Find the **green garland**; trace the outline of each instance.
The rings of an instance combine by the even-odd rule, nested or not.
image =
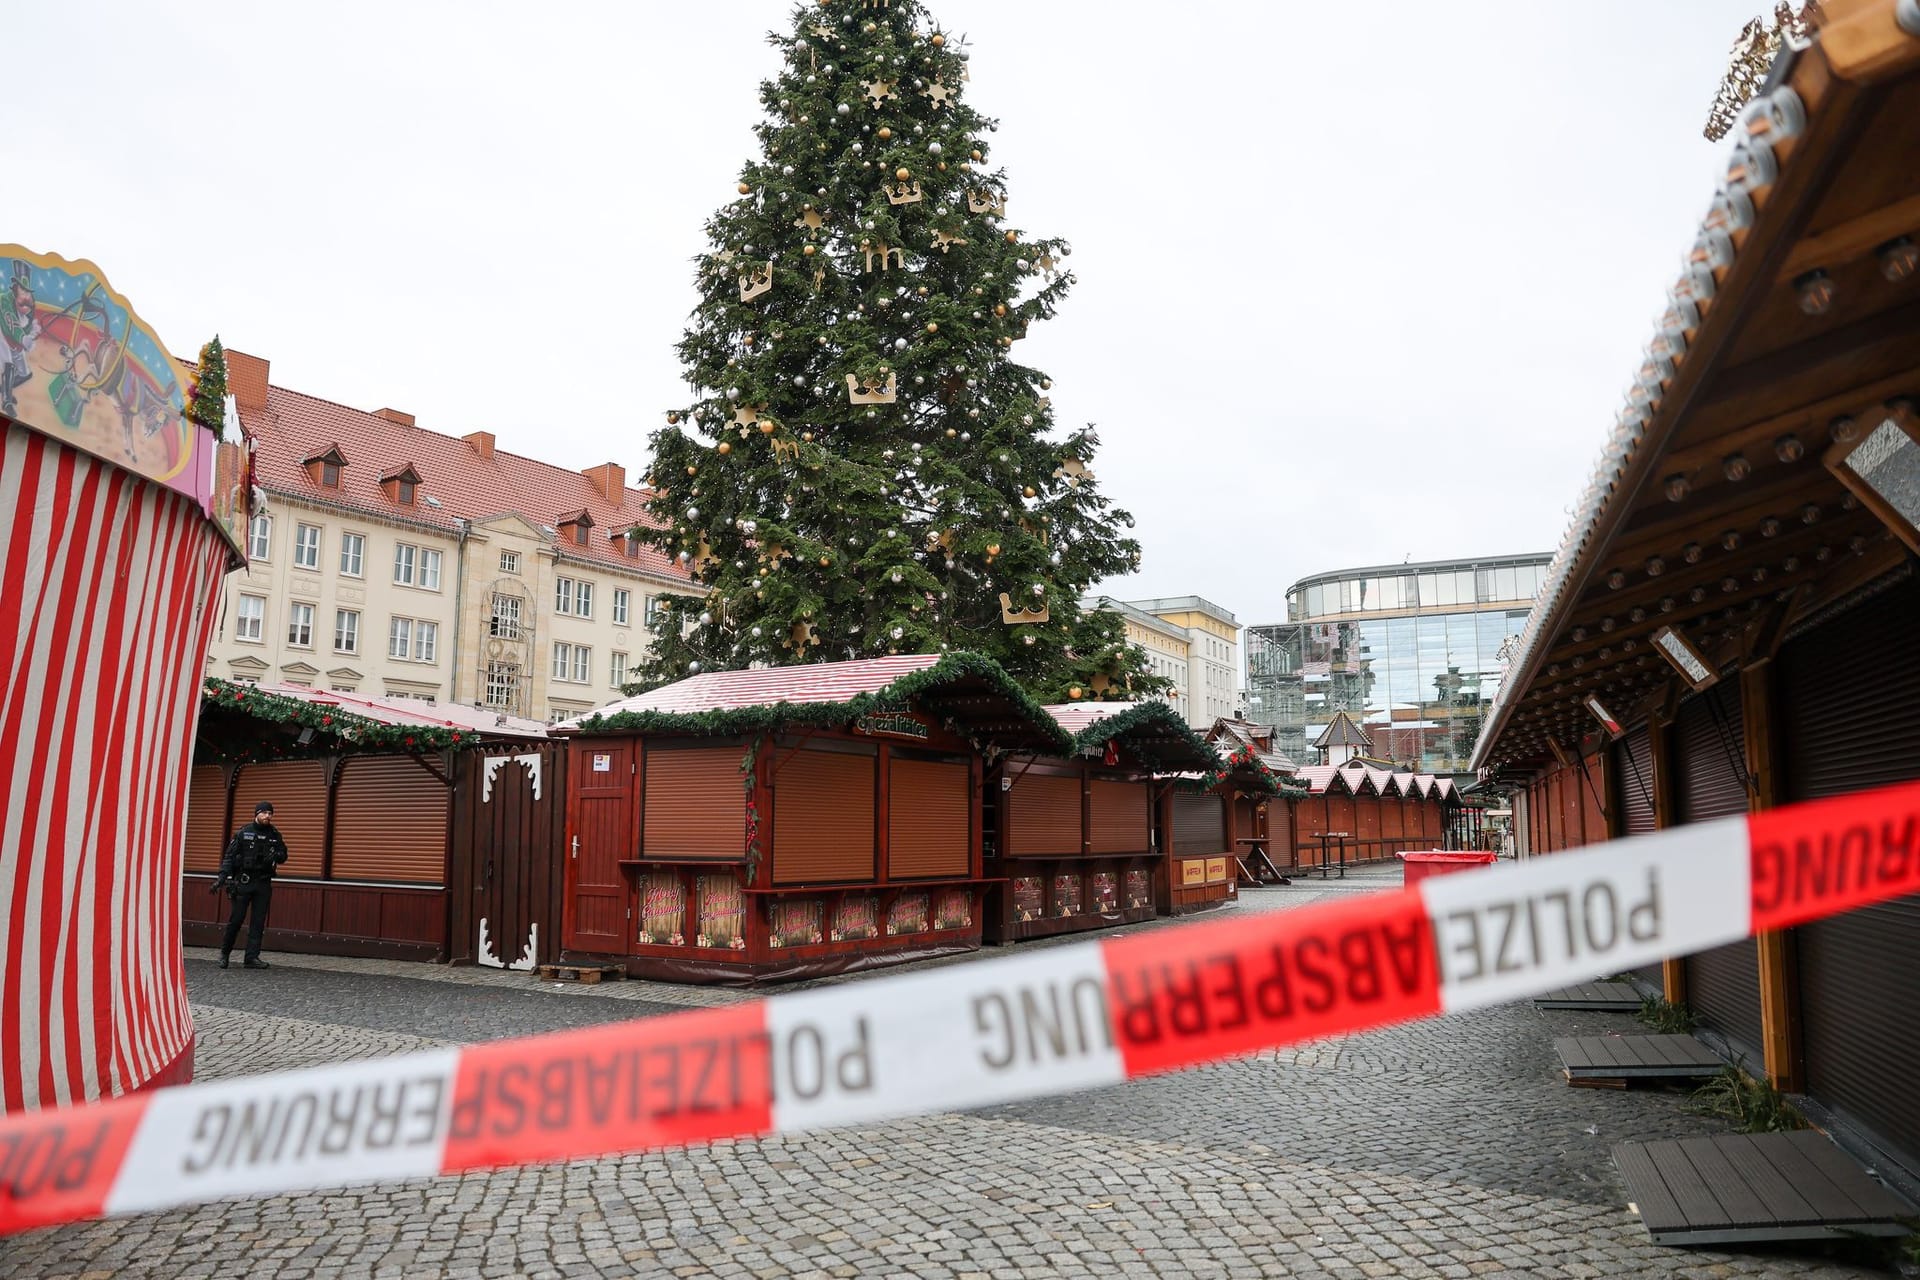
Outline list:
[[[341,709],[261,690],[256,687],[209,677],[204,681],[202,709],[228,708],[265,722],[314,729],[316,739],[302,752],[263,742],[228,749],[210,748],[205,754],[221,760],[252,761],[328,753],[346,745],[357,751],[378,750],[430,752],[479,744],[480,738],[472,732],[435,727],[391,725]]]
[[[592,714],[579,721],[579,732],[592,734],[653,733],[709,736],[766,733],[793,727],[838,727],[870,712],[901,709],[912,700],[930,697],[947,687],[971,680],[987,683],[992,694],[1012,702],[1015,713],[1030,729],[1018,744],[999,743],[1002,749],[1033,750],[1052,755],[1069,755],[1074,743],[1065,730],[992,659],[972,652],[943,655],[934,665],[909,674],[883,688],[840,703],[777,703],[702,712],[619,711],[609,715]],[[965,725],[955,724],[956,733],[972,737]]]
[[[222,435],[225,423],[225,400],[228,389],[228,370],[223,347],[217,335],[202,347],[186,416],[195,422],[212,430],[219,439]]]
[[[1218,770],[1222,766],[1217,751],[1168,705],[1157,701],[1143,701],[1124,711],[1099,719],[1080,731],[1074,741],[1075,750],[1100,752],[1109,740],[1119,740],[1146,766],[1158,773]],[[1153,740],[1171,738],[1174,742],[1164,745]]]

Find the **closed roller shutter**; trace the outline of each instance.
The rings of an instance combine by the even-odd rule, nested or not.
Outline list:
[[[1744,774],[1743,728],[1736,681],[1727,679],[1681,705],[1675,726],[1676,803],[1681,823],[1691,823],[1746,814],[1749,808]],[[1705,1025],[1723,1034],[1757,1071],[1762,1061],[1757,945],[1751,938],[1686,957],[1687,1001]]]
[[[1367,795],[1354,800],[1357,828],[1355,834],[1359,840],[1367,842],[1377,841],[1382,834],[1381,807],[1384,802],[1379,796]],[[1359,852],[1361,857],[1379,857],[1379,849],[1370,845]]]
[[[331,878],[441,885],[444,879],[450,796],[449,789],[413,760],[405,757],[374,756],[349,758],[342,765],[336,792]]]
[[[1145,853],[1150,849],[1148,787],[1146,783],[1094,779],[1091,784],[1089,815],[1091,851],[1096,854]]]
[[[1016,779],[1007,795],[1010,815],[1008,851],[1019,856],[1079,854],[1083,852],[1081,779],[1077,776],[1046,775],[1029,772]]]
[[[890,760],[888,874],[890,878],[937,877],[964,877],[969,871],[971,782],[968,765],[896,758]]]
[[[1173,799],[1173,851],[1182,854],[1219,854],[1224,848],[1224,809],[1222,796],[1208,794],[1176,794]]]
[[[1912,1086],[1920,1045],[1920,895],[1856,910],[1796,929],[1803,1048],[1809,1092],[1890,1144],[1910,1172],[1920,1172],[1920,1091]],[[1920,584],[1909,580],[1785,645],[1778,660],[1785,788],[1789,800],[1820,798],[1920,777],[1920,668],[1915,665],[1914,635],[1920,634]]]
[[[1382,836],[1387,842],[1386,851],[1397,851],[1406,847],[1407,828],[1406,821],[1407,802],[1398,796],[1382,800]]]
[[[326,782],[323,763],[317,760],[242,765],[234,793],[235,830],[252,819],[253,805],[267,799],[275,806],[274,821],[288,847],[289,859],[276,874],[317,879],[322,872],[325,836]]]
[[[1326,832],[1339,832],[1351,837],[1356,833],[1357,823],[1354,797],[1340,794],[1329,794],[1326,798],[1324,813],[1324,825],[1317,829]]]
[[[1629,733],[1611,747],[1621,836],[1629,837],[1651,834],[1657,829],[1652,797],[1653,778],[1651,730],[1645,725]],[[1657,987],[1663,987],[1664,977],[1661,962],[1654,961],[1635,970],[1642,980]]]
[[[773,879],[775,884],[818,883],[874,879],[875,864],[874,796],[876,757],[801,749],[782,759],[775,777]]]
[[[742,764],[747,748],[645,749],[642,767],[645,771],[642,856],[661,859],[741,859],[745,853],[746,797]]]
[[[190,777],[184,864],[186,871],[216,872],[224,851],[227,798],[224,774],[221,766],[201,765],[192,767]]]

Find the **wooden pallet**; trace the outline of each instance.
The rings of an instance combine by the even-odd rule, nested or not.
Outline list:
[[[1687,1079],[1717,1076],[1728,1064],[1700,1041],[1689,1035],[1569,1036],[1553,1040],[1569,1083],[1582,1084],[1600,1081],[1623,1081],[1633,1079]]]
[[[1910,1229],[1900,1221],[1915,1211],[1821,1133],[1809,1131],[1616,1144],[1612,1152],[1632,1202],[1656,1244],[1699,1245],[1872,1236],[1902,1237]]]
[[[1552,1009],[1623,1011],[1638,1011],[1642,1006],[1642,998],[1629,983],[1622,982],[1593,982],[1574,985],[1549,992],[1535,998],[1533,1002],[1537,1008]]]
[[[539,979],[553,981],[571,981],[590,985],[605,981],[618,980],[624,976],[624,972],[619,966],[544,964],[537,967],[536,973]]]

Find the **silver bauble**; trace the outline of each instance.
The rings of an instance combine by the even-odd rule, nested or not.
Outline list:
[[[698,661],[693,661],[689,663],[688,669],[690,674],[698,674],[702,668],[702,664]]]
[[[894,348],[898,351],[904,351],[908,345],[906,338],[896,338],[894,342]]]
[[[927,150],[929,155],[936,156],[942,154],[942,147],[940,143],[936,141],[928,144]]]
[[[697,520],[700,516],[700,510],[696,507],[688,507],[686,514],[687,520]]]
[[[754,638],[759,638],[762,634],[762,628],[757,625],[751,628],[750,633]]]
[[[737,401],[741,394],[739,388],[728,388],[726,392],[726,398],[730,401]]]
[[[710,612],[702,612],[699,616],[698,620],[701,625],[710,625],[712,621],[712,616]]]

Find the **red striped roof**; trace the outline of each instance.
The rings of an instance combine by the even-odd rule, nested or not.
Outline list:
[[[1130,710],[1141,704],[1134,701],[1118,702],[1076,702],[1046,705],[1045,710],[1054,717],[1067,732],[1076,736],[1090,725],[1101,719]]]
[[[583,473],[496,449],[489,459],[464,439],[401,423],[281,387],[268,386],[265,409],[241,407],[242,424],[255,441],[256,482],[265,489],[309,501],[456,531],[456,519],[478,520],[515,513],[537,526],[557,527],[561,517],[587,511],[593,522],[586,547],[551,532],[545,535],[562,557],[669,579],[687,580],[688,575],[673,559],[648,546],[629,558],[621,544],[626,530],[641,523],[657,527],[641,507],[649,491],[625,485],[619,503],[610,502]],[[319,486],[301,461],[324,452],[335,445],[348,460],[336,489]],[[413,505],[404,506],[387,499],[379,478],[410,463],[421,478]]]
[[[262,685],[261,692],[303,701],[313,705],[337,707],[344,712],[387,725],[454,730],[488,736],[537,739],[548,737],[545,723],[454,703],[436,704],[414,699],[376,697],[289,684]]]
[[[885,688],[912,673],[933,667],[943,655],[925,654],[705,673],[599,708],[590,715],[606,718],[625,712],[694,713],[790,703],[795,704],[844,703]],[[577,726],[581,718],[561,723],[561,729]]]

